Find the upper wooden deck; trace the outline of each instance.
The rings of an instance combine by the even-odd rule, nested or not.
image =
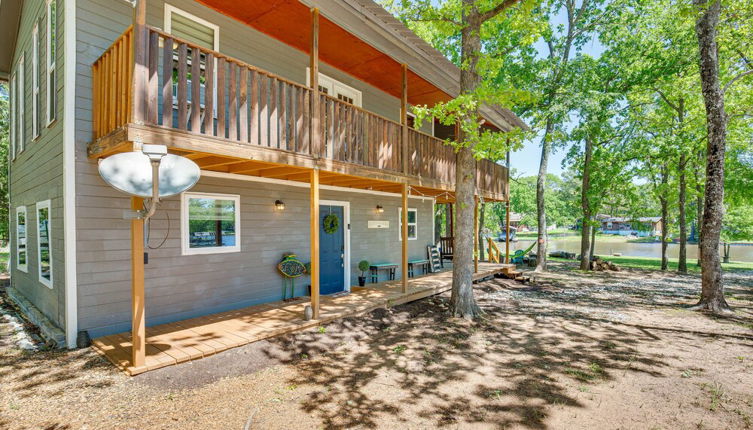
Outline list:
[[[193,158],[205,170],[307,182],[309,169],[320,169],[322,184],[397,192],[406,181],[414,193],[437,197],[438,202],[453,201],[456,155],[453,148],[439,139],[350,104],[222,54],[174,37],[155,28],[145,27],[145,43],[140,47],[134,47],[135,34],[132,26],[125,31],[93,65],[93,120],[94,138],[88,149],[90,157],[97,158],[118,152],[131,150],[140,143],[164,144],[173,152]],[[477,185],[479,195],[486,200],[506,200],[506,168],[488,160],[479,160],[478,164]],[[139,120],[134,120],[134,102],[143,110]],[[142,80],[134,79],[134,74],[144,72]],[[194,107],[193,100],[199,100],[199,108]]]

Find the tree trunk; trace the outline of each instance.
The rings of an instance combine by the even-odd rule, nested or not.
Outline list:
[[[678,168],[679,172],[679,189],[678,204],[679,216],[678,220],[679,226],[679,246],[678,269],[679,273],[687,273],[687,236],[686,213],[686,176],[685,172],[686,158],[687,158],[685,153],[681,151]]]
[[[660,192],[661,219],[662,226],[661,239],[661,270],[665,272],[668,268],[668,262],[667,249],[668,245],[667,241],[668,231],[668,218],[669,214],[668,205],[667,186],[669,178],[668,179],[669,174],[666,162],[661,166],[661,182],[662,186]]]
[[[597,228],[593,226],[591,228],[591,244],[589,258],[590,261],[593,261],[595,252],[596,242],[595,243],[596,238],[596,234]]]
[[[727,117],[724,102],[724,95],[720,85],[719,74],[717,37],[717,26],[720,17],[721,5],[720,0],[694,0],[694,4],[699,10],[695,28],[699,46],[700,72],[706,115],[707,130],[706,175],[705,197],[700,248],[702,255],[701,267],[702,275],[702,288],[700,301],[695,308],[716,313],[729,311],[729,307],[724,298],[722,272],[718,249],[724,211],[723,203],[724,193],[724,167]]]
[[[590,232],[592,228],[591,221],[591,211],[589,198],[590,186],[590,167],[593,150],[592,140],[588,136],[585,140],[585,149],[582,179],[581,196],[581,204],[583,216],[581,238],[581,255],[580,270],[589,270],[590,266],[591,243],[590,242]]]
[[[702,240],[703,234],[701,226],[703,217],[703,201],[704,191],[701,182],[700,174],[696,173],[695,177],[696,179],[696,191],[697,195],[696,200],[696,224],[697,236],[696,238],[698,246],[697,257],[697,266],[701,266],[702,256],[700,244]],[[698,170],[703,161],[703,153],[699,151],[698,158],[698,163],[694,171]]]
[[[547,225],[545,207],[545,196],[546,178],[550,148],[550,143],[549,141],[554,125],[551,118],[547,119],[545,131],[542,141],[542,148],[540,164],[537,179],[536,201],[537,209],[537,224],[538,228],[537,259],[536,272],[546,271],[547,241],[548,243],[547,232]]]
[[[668,268],[668,259],[667,250],[668,246],[667,237],[668,226],[667,222],[668,216],[668,204],[666,199],[661,199],[661,213],[662,221],[661,244],[661,270],[665,272]]]
[[[473,319],[482,313],[476,302],[473,292],[472,278],[474,267],[474,223],[476,176],[476,163],[472,146],[464,146],[457,152],[456,171],[456,190],[455,195],[457,214],[454,227],[453,260],[453,281],[450,302],[450,311],[453,316]],[[474,92],[480,83],[480,76],[476,73],[478,60],[481,49],[480,29],[482,21],[476,0],[463,0],[463,27],[461,31],[461,61],[466,67],[461,68],[460,83],[460,94],[469,94]],[[467,142],[467,136],[464,127],[458,127],[459,133],[458,142]],[[477,117],[477,113],[469,112],[470,122]]]
[[[434,244],[438,244],[442,235],[443,225],[443,221],[445,218],[445,205],[435,205],[435,218],[434,223],[435,227],[434,236]]]
[[[678,204],[679,218],[678,216],[679,230],[679,244],[678,267],[678,272],[683,273],[687,273],[687,236],[686,213],[686,173],[687,155],[681,145],[678,167],[679,183]],[[680,97],[678,101],[678,121],[681,139],[685,137],[684,132],[684,98]]]

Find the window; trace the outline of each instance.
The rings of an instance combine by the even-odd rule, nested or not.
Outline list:
[[[36,204],[37,217],[38,269],[39,281],[47,287],[52,288],[52,281],[51,228],[50,205],[50,199]]]
[[[165,4],[164,23],[165,31],[179,38],[184,39],[201,47],[219,52],[219,27],[214,24],[168,4]]]
[[[47,0],[47,47],[46,51],[47,65],[47,125],[49,126],[56,118],[57,102],[56,79],[57,26],[57,0]]]
[[[219,26],[165,3],[165,31],[177,37],[188,41],[206,49],[219,51]],[[200,56],[200,67],[202,76],[199,76],[200,94],[199,106],[203,110],[204,106],[205,92],[206,56],[203,52]],[[178,88],[177,81],[178,51],[174,48],[173,55],[173,105],[177,106],[177,96]],[[187,101],[190,106],[192,102],[192,92],[193,78],[190,72],[192,54],[189,46],[187,65],[189,69],[187,82]],[[215,87],[214,95],[215,107],[217,104],[217,92]],[[217,66],[215,69],[213,82],[217,83],[216,74]]]
[[[183,193],[181,205],[182,235],[182,250],[184,255],[219,253],[240,251],[240,197],[236,195],[189,193]]]
[[[347,103],[360,107],[362,106],[362,94],[361,92],[330,77],[319,72],[319,88],[320,92],[329,95]],[[306,81],[307,85],[310,85],[310,68],[307,68],[306,77]]]
[[[23,152],[25,145],[25,85],[25,63],[24,56],[22,53],[19,63],[17,73],[17,94],[18,94],[16,106],[17,112],[16,119],[17,117],[17,131],[16,136],[17,142],[16,149],[17,153]],[[15,160],[16,153],[14,153],[13,157]]]
[[[16,208],[16,265],[17,269],[26,272],[28,271],[27,260],[27,216],[26,206],[21,206]]]
[[[409,208],[407,213],[408,225],[408,240],[417,240],[417,209],[413,208]],[[401,241],[402,239],[402,209],[401,206],[398,210],[399,219],[398,220],[398,235]]]
[[[35,23],[32,36],[32,133],[33,139],[36,139],[39,135],[40,104],[39,83],[39,75],[40,71],[39,64],[40,47],[39,32],[39,25]]]

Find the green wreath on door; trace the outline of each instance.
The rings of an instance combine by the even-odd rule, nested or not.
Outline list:
[[[330,213],[324,217],[323,222],[323,228],[325,233],[330,234],[334,234],[338,229],[340,224],[340,220],[338,216],[334,213]]]

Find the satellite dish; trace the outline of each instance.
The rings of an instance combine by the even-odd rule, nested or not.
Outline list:
[[[99,164],[99,173],[105,181],[117,190],[136,196],[146,198],[152,198],[152,166],[149,155],[138,151],[115,154],[102,160]],[[176,195],[193,187],[200,178],[200,168],[192,160],[173,154],[161,155],[158,174],[159,182],[159,198]]]

